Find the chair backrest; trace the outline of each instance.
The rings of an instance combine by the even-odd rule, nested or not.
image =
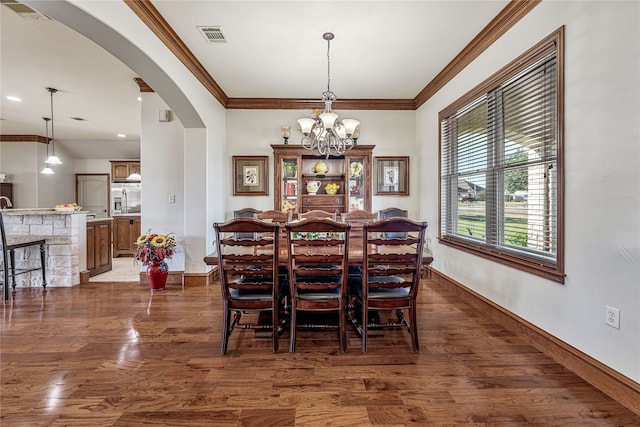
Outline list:
[[[292,214],[287,212],[283,212],[278,210],[268,210],[264,211],[254,214],[254,218],[261,220],[270,220],[271,222],[282,223],[290,222],[292,218]]]
[[[278,259],[279,243],[278,234],[279,226],[275,223],[271,224],[250,218],[240,218],[221,223],[214,223],[218,259],[218,266],[223,299],[232,299],[232,289],[247,291],[270,291],[275,302],[278,289]],[[252,237],[244,238],[237,238],[240,233]]]
[[[403,209],[392,207],[390,208],[383,209],[379,211],[379,220],[381,220],[394,217],[402,217],[407,218],[408,216],[408,211]]]
[[[373,222],[377,220],[377,213],[363,210],[355,210],[347,213],[341,213],[341,221],[347,223],[351,224],[351,242],[355,244],[354,239],[362,239],[362,230],[364,224]]]
[[[286,224],[290,291],[292,298],[297,298],[300,293],[328,292],[337,291],[340,301],[344,301],[346,295],[349,243],[349,233],[350,225],[323,218],[311,218],[303,221]]]
[[[298,213],[298,220],[307,219],[320,219],[327,218],[337,222],[337,212],[329,212],[322,210],[312,210],[302,213]]]
[[[417,222],[403,217],[395,217],[363,225],[363,297],[366,298],[371,288],[380,289],[408,288],[408,297],[415,297],[418,289],[423,255],[424,236],[427,226],[427,222]],[[392,238],[386,237],[389,235],[397,236]]]
[[[394,207],[383,209],[379,211],[379,220],[395,217],[401,217],[408,218],[408,211],[406,210]],[[393,237],[404,238],[403,234],[386,234],[386,236],[390,238]]]
[[[254,216],[262,211],[257,209],[251,208],[245,208],[238,210],[234,211],[234,218],[254,218]],[[253,238],[253,236],[245,233],[244,234],[240,234],[236,237],[241,238]]]

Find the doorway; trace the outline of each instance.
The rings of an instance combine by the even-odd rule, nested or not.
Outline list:
[[[110,177],[109,174],[76,174],[76,196],[78,205],[82,206],[83,210],[95,213],[96,218],[101,217],[110,217],[109,190]]]

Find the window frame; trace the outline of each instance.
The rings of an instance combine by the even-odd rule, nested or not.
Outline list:
[[[439,222],[438,239],[440,243],[496,262],[564,284],[564,152],[563,148],[564,130],[564,26],[551,34],[447,107],[440,111],[438,124],[439,138]],[[443,138],[442,125],[443,121],[457,112],[472,106],[480,99],[488,96],[494,90],[555,50],[556,52],[556,109],[555,113],[556,127],[555,131],[556,147],[557,187],[555,196],[556,208],[556,249],[555,260],[546,260],[541,256],[535,256],[506,249],[507,245],[503,243],[496,245],[461,237],[455,234],[443,234],[443,215],[457,215],[456,211],[443,206],[444,201],[443,186],[443,162],[453,159],[443,159]],[[494,215],[499,223],[505,219],[500,206],[495,206]],[[451,197],[457,196],[457,191],[453,189],[446,193],[447,199],[451,204]]]

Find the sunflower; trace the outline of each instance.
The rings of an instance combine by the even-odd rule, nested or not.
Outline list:
[[[157,248],[163,248],[167,243],[167,237],[163,235],[158,235],[153,238],[151,242],[152,246],[156,247]]]
[[[149,233],[146,233],[139,236],[136,242],[136,244],[141,245],[145,244],[149,239],[150,235]]]

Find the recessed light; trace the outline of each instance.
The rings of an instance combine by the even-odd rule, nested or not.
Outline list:
[[[22,99],[16,96],[6,96],[7,99],[13,101],[17,102],[21,102],[22,100]]]
[[[140,97],[137,98],[138,101],[142,101],[142,98]]]
[[[126,134],[120,133],[119,134],[118,132],[117,137],[121,138],[125,138],[126,136]]]

